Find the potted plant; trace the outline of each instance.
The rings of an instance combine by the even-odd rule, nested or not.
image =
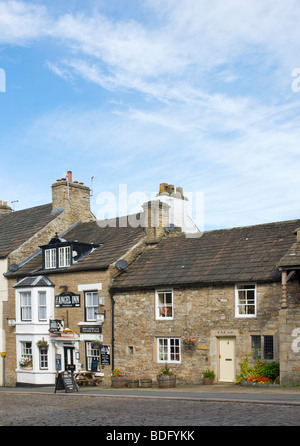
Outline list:
[[[194,351],[196,347],[196,340],[192,338],[183,336],[181,338],[182,344],[185,350],[192,351]]]
[[[208,370],[203,373],[203,383],[206,384],[213,384],[215,376],[215,375],[214,371],[210,370]]]
[[[125,372],[122,372],[118,369],[114,369],[111,375],[111,386],[115,388],[126,387],[128,380],[128,379]]]
[[[41,349],[47,349],[49,346],[48,342],[43,338],[37,342],[36,345]]]
[[[31,370],[33,369],[33,364],[32,359],[28,358],[22,358],[19,363],[22,369]]]
[[[176,376],[173,372],[172,373],[168,367],[167,363],[165,363],[164,367],[161,372],[157,374],[157,379],[159,388],[170,388],[175,387],[176,383]]]

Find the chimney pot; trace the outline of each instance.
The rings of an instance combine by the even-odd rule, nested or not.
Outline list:
[[[68,171],[67,173],[68,181],[71,182],[72,182],[72,171]]]

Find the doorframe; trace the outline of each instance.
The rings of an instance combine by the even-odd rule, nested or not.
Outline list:
[[[75,346],[73,345],[63,345],[64,363],[64,370],[70,370],[75,371],[76,366],[74,354],[75,352]],[[67,349],[71,350],[72,360],[72,366],[71,368],[67,368]]]
[[[218,378],[219,382],[222,382],[233,383],[235,379],[236,375],[236,363],[237,365],[236,356],[236,336],[232,335],[225,335],[221,336],[218,336],[218,361]],[[221,368],[220,353],[221,355],[220,348],[221,340],[225,340],[226,339],[230,339],[234,341],[233,361],[233,369],[234,373],[233,380],[231,381],[226,381],[220,380],[221,372]]]

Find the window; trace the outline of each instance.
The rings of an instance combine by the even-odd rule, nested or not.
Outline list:
[[[47,320],[47,314],[46,295],[46,291],[39,291],[38,294],[38,317],[39,321],[43,321]]]
[[[71,262],[71,251],[70,246],[65,246],[67,247],[61,247],[58,249],[59,261],[59,267],[65,267],[70,266]]]
[[[56,249],[46,249],[45,252],[45,269],[57,268],[56,267]]]
[[[273,360],[274,358],[274,337],[270,335],[262,336],[256,335],[252,335],[251,338],[252,349],[254,358],[262,359],[267,360]]]
[[[180,342],[180,338],[158,338],[158,362],[181,362]]]
[[[21,320],[24,321],[31,321],[32,316],[31,307],[31,293],[29,292],[22,292],[20,293],[21,307]]]
[[[264,359],[274,359],[274,349],[273,340],[273,336],[264,336]]]
[[[39,351],[40,369],[48,369],[48,349],[46,348],[40,348]]]
[[[236,285],[236,317],[256,317],[256,285]]]
[[[94,292],[86,292],[85,295],[85,309],[86,321],[95,321],[97,320],[98,308],[98,292],[92,291]]]
[[[100,365],[99,367],[100,361],[100,349],[98,348],[93,348],[93,342],[86,342],[86,357],[87,365],[86,363],[87,370],[91,371],[92,367],[92,361],[97,361],[98,363],[97,369],[99,372],[100,368]]]
[[[260,359],[261,357],[261,336],[255,335],[253,336],[251,336],[251,340],[252,346],[253,357],[256,358]]]
[[[21,359],[23,360],[28,359],[32,361],[32,343],[30,342],[21,342]]]
[[[172,319],[173,317],[173,291],[171,290],[158,290],[160,291],[156,291],[156,318],[159,319]]]

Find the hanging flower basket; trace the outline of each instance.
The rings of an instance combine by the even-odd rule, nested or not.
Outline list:
[[[184,350],[189,351],[195,351],[196,347],[196,341],[195,339],[183,336],[182,335],[181,339]]]
[[[49,345],[47,341],[43,338],[37,342],[36,345],[41,349],[48,349]]]
[[[100,341],[92,341],[91,346],[92,349],[101,349],[103,346]]]

